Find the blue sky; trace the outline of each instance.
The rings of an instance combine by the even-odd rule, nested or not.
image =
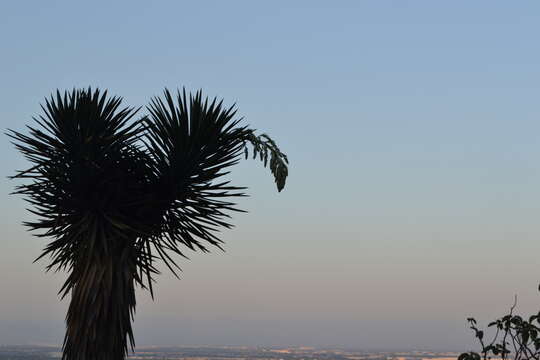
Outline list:
[[[136,324],[138,344],[286,344],[467,349],[472,346],[464,319],[471,314],[487,321],[505,310],[517,292],[522,310],[536,311],[538,272],[540,193],[540,130],[538,100],[540,85],[540,51],[537,45],[540,26],[540,4],[536,1],[377,1],[282,1],[126,2],[5,2],[0,5],[1,127],[22,130],[40,110],[42,99],[56,89],[97,86],[124,97],[127,104],[140,107],[165,87],[199,90],[238,104],[239,112],[254,127],[271,133],[291,159],[290,180],[284,193],[276,193],[269,173],[256,162],[244,161],[231,176],[238,185],[249,185],[252,196],[240,204],[250,212],[235,217],[236,229],[222,233],[228,252],[194,256],[185,264],[181,282],[166,274],[159,279],[155,303],[140,293]],[[59,303],[56,294],[64,275],[42,273],[44,262],[31,264],[45,243],[27,234],[20,221],[30,218],[22,199],[8,195],[15,183],[5,178],[27,165],[5,138],[0,143],[3,159],[0,209],[3,232],[0,255],[0,343],[61,342],[66,302]]]

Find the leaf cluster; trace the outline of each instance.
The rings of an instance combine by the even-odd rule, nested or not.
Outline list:
[[[128,341],[134,346],[131,322],[135,308],[135,285],[148,289],[153,296],[154,276],[159,273],[155,260],[161,260],[176,275],[180,269],[174,255],[185,257],[185,249],[208,251],[209,245],[221,248],[221,241],[216,234],[220,229],[232,227],[229,212],[238,210],[233,199],[244,196],[244,187],[234,186],[223,178],[248,150],[248,143],[253,147],[253,155],[270,167],[279,191],[283,189],[287,175],[287,158],[267,134],[257,136],[253,130],[239,124],[234,105],[227,108],[217,99],[210,100],[199,92],[187,95],[185,89],[174,96],[166,89],[162,97],[153,97],[146,109],[148,114],[134,120],[139,109],[121,106],[122,99],[91,88],[56,94],[47,99],[42,107],[43,114],[34,119],[38,126],[27,126],[28,134],[8,130],[16,148],[33,164],[29,169],[18,172],[13,178],[24,179],[25,183],[16,187],[15,193],[23,195],[38,219],[25,224],[39,236],[51,239],[37,260],[48,255],[51,259],[46,270],[68,270],[69,274],[60,291],[62,297],[70,294],[63,359],[122,359],[128,352]]]
[[[472,330],[481,347],[480,352],[472,352],[462,353],[457,360],[475,360],[495,358],[521,360],[540,359],[540,312],[532,315],[527,318],[514,314],[514,310],[518,301],[516,297],[514,303],[510,309],[509,313],[489,323],[487,327],[493,329],[494,334],[490,342],[485,341],[485,331],[479,328],[475,319],[471,317],[467,319]]]
[[[259,158],[263,163],[266,168],[268,164],[274,178],[279,192],[284,188],[287,176],[288,176],[288,159],[286,155],[280,151],[275,142],[266,134],[262,134],[259,136],[255,135],[255,131],[250,129],[246,129],[243,136],[245,140],[245,144],[249,142],[252,146],[253,159]],[[248,159],[249,155],[248,147],[245,145],[244,150],[245,158]]]
[[[257,136],[253,130],[239,124],[242,119],[237,119],[235,105],[225,108],[221,100],[204,98],[200,90],[194,94],[178,91],[175,97],[166,89],[162,97],[153,97],[146,108],[149,114],[133,119],[140,109],[121,107],[122,98],[108,96],[107,92],[88,88],[56,94],[45,100],[43,114],[34,119],[38,126],[28,126],[28,134],[11,130],[7,131],[16,147],[33,164],[29,169],[19,172],[13,177],[30,181],[17,187],[15,193],[22,194],[31,205],[30,211],[38,217],[36,221],[25,223],[31,230],[37,230],[39,236],[52,238],[40,257],[51,256],[47,269],[68,269],[72,272],[61,291],[66,296],[89,266],[104,257],[123,255],[128,247],[137,271],[134,281],[152,292],[153,275],[158,273],[154,260],[159,259],[176,275],[179,268],[172,255],[186,256],[183,249],[208,251],[207,244],[220,247],[221,241],[215,234],[221,228],[231,228],[229,211],[240,211],[230,199],[245,196],[243,187],[234,186],[222,179],[248,150],[248,145],[252,145],[254,157],[269,165],[279,191],[283,189],[288,172],[288,159],[267,134]]]

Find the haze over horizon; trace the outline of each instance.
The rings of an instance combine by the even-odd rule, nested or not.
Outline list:
[[[540,26],[540,3],[536,1],[380,1],[364,2],[283,1],[271,2],[90,2],[4,2],[0,4],[1,82],[0,127],[21,131],[41,111],[39,105],[52,91],[91,86],[109,89],[110,94],[124,96],[126,105],[142,106],[165,88],[203,89],[207,95],[224,98],[226,104],[236,103],[246,123],[269,132],[292,161],[286,189],[278,195],[266,168],[245,160],[230,174],[235,183],[248,186],[249,197],[238,203],[248,214],[233,214],[234,230],[222,232],[226,253],[197,254],[182,262],[182,280],[175,279],[162,265],[154,302],[141,291],[134,326],[137,345],[287,345],[466,350],[477,348],[465,320],[470,315],[485,323],[507,310],[518,294],[518,312],[538,312],[540,181],[540,128],[538,104],[540,85],[540,49],[536,44]],[[3,236],[0,251],[0,344],[62,343],[67,299],[60,302],[57,294],[65,274],[44,273],[45,260],[32,264],[47,241],[28,234],[20,222],[33,218],[21,197],[8,195],[17,183],[6,178],[29,165],[4,136],[0,144],[4,162],[0,187],[4,195],[0,208]]]

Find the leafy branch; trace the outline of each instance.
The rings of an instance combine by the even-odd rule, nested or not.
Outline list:
[[[540,312],[529,317],[528,320],[518,315],[514,315],[514,310],[517,304],[517,297],[515,297],[514,302],[510,309],[509,313],[489,323],[487,328],[495,328],[495,333],[491,342],[487,343],[484,339],[484,331],[478,328],[476,320],[472,318],[467,319],[481,347],[480,353],[472,352],[462,353],[457,360],[488,360],[495,356],[504,360],[509,359],[512,354],[512,360],[540,360],[540,339],[538,335],[540,334]]]
[[[249,142],[252,146],[252,158],[256,160],[257,156],[263,163],[266,168],[268,164],[274,178],[279,192],[284,188],[287,176],[288,176],[288,159],[286,155],[280,151],[274,140],[264,133],[258,136],[254,134],[255,130],[249,129],[245,129],[243,134],[244,144],[244,150],[245,158],[248,159],[249,155],[247,144]]]

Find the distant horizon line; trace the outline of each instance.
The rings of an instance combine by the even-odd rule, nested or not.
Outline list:
[[[412,353],[425,354],[423,353],[454,354],[462,352],[464,350],[435,349],[407,348],[365,348],[350,346],[340,346],[342,345],[328,346],[324,345],[318,346],[294,345],[234,345],[212,344],[204,344],[184,345],[143,345],[134,347],[136,352],[139,349],[154,349],[159,348],[163,349],[186,348],[196,348],[237,349],[262,349],[266,348],[271,349],[309,350],[344,350],[368,352],[376,352],[383,353],[387,352],[396,353]],[[62,345],[58,344],[44,343],[35,342],[37,343],[17,344],[0,344],[0,348],[7,347],[41,347],[61,349]]]

